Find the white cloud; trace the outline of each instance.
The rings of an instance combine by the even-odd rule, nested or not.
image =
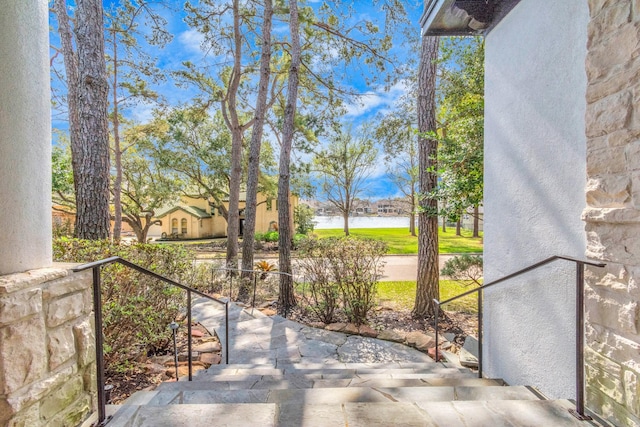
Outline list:
[[[346,116],[351,117],[358,117],[369,113],[373,113],[389,109],[399,98],[407,93],[409,87],[406,81],[402,80],[397,82],[387,90],[381,87],[373,91],[369,91],[359,96],[354,103],[347,104],[346,109]]]
[[[202,44],[204,41],[204,35],[196,30],[190,29],[179,34],[178,39],[182,45],[184,45],[189,51],[196,52],[202,52]]]
[[[137,123],[146,123],[151,121],[153,117],[153,112],[154,106],[147,104],[140,104],[133,109],[131,113],[133,117]]]

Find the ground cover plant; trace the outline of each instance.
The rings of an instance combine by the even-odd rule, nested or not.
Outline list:
[[[355,237],[380,240],[386,243],[388,249],[386,254],[417,254],[418,250],[418,240],[416,236],[411,236],[408,230],[403,228],[378,228],[374,229],[364,228],[349,229],[350,235]],[[483,233],[480,233],[480,238],[473,238],[471,230],[462,230],[462,236],[456,236],[453,231],[444,233],[440,229],[439,234],[439,241],[440,253],[444,254],[453,253],[479,253],[483,251],[482,240]],[[345,235],[342,229],[315,229],[314,234],[320,238],[331,237],[340,237]]]

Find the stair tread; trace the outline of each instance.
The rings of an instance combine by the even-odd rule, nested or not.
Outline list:
[[[252,389],[278,389],[291,388],[295,389],[316,388],[359,387],[418,387],[441,386],[502,386],[504,382],[497,380],[463,376],[459,377],[443,376],[424,376],[420,378],[382,378],[378,377],[366,378],[340,378],[316,379],[303,376],[274,377],[266,376],[251,376],[242,378],[230,378],[229,380],[215,381],[169,382],[163,383],[158,386],[157,390],[162,391],[168,390],[181,391],[204,390],[229,390]]]
[[[388,426],[391,419],[395,425],[449,427],[549,425],[556,427],[585,426],[567,411],[573,406],[567,401],[504,400],[500,401],[465,401],[412,403],[400,402],[348,402],[341,404],[310,404],[302,406],[298,403],[278,404],[274,403],[228,404],[199,404],[169,405],[161,408],[154,406],[130,407],[129,412],[135,407],[133,419],[127,420],[117,417],[109,423],[109,427],[174,427],[178,426],[209,427],[214,419],[217,426],[244,426],[248,425],[317,427],[330,426],[369,427]]]
[[[378,369],[367,368],[361,369],[344,369],[340,368],[334,369],[279,369],[271,368],[231,369],[203,372],[199,374],[193,379],[197,381],[209,381],[223,378],[227,380],[234,377],[238,378],[267,376],[278,377],[305,376],[309,378],[336,378],[369,377],[377,376],[381,378],[399,378],[403,377],[410,378],[416,377],[443,376],[470,377],[477,377],[477,374],[465,369],[447,368],[440,367],[429,369],[404,368]]]
[[[405,402],[471,400],[538,400],[537,396],[524,386],[505,387],[447,386],[433,387],[357,387],[335,388],[289,389],[211,390],[197,390],[185,391],[173,390],[161,391],[151,397],[146,404],[153,405],[182,404],[237,403],[272,403],[327,404],[350,402]]]

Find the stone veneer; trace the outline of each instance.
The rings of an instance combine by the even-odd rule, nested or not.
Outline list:
[[[63,268],[45,268],[26,272],[0,276],[0,425],[33,427],[42,426],[78,426],[96,407],[95,346],[92,306],[91,271],[75,273]]]
[[[589,0],[590,17],[586,66],[588,82],[586,124],[587,146],[587,206],[583,214],[587,236],[587,256],[607,263],[606,269],[591,269],[587,274],[586,304],[587,314],[587,406],[603,415],[617,425],[640,426],[640,55],[640,0]]]

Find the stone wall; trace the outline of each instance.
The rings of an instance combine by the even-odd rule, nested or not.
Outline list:
[[[640,0],[589,0],[590,22],[588,29],[588,51],[586,66],[588,82],[586,124],[587,146],[587,206],[582,216],[586,223],[587,243],[587,256],[608,263],[606,269],[591,269],[587,275],[586,303],[587,315],[587,406],[599,412],[619,426],[640,426],[640,137]]]
[[[0,276],[0,425],[33,427],[42,426],[77,426],[96,408],[95,353],[95,340],[92,311],[91,270],[84,273],[73,273],[65,268],[45,268],[22,273]]]

